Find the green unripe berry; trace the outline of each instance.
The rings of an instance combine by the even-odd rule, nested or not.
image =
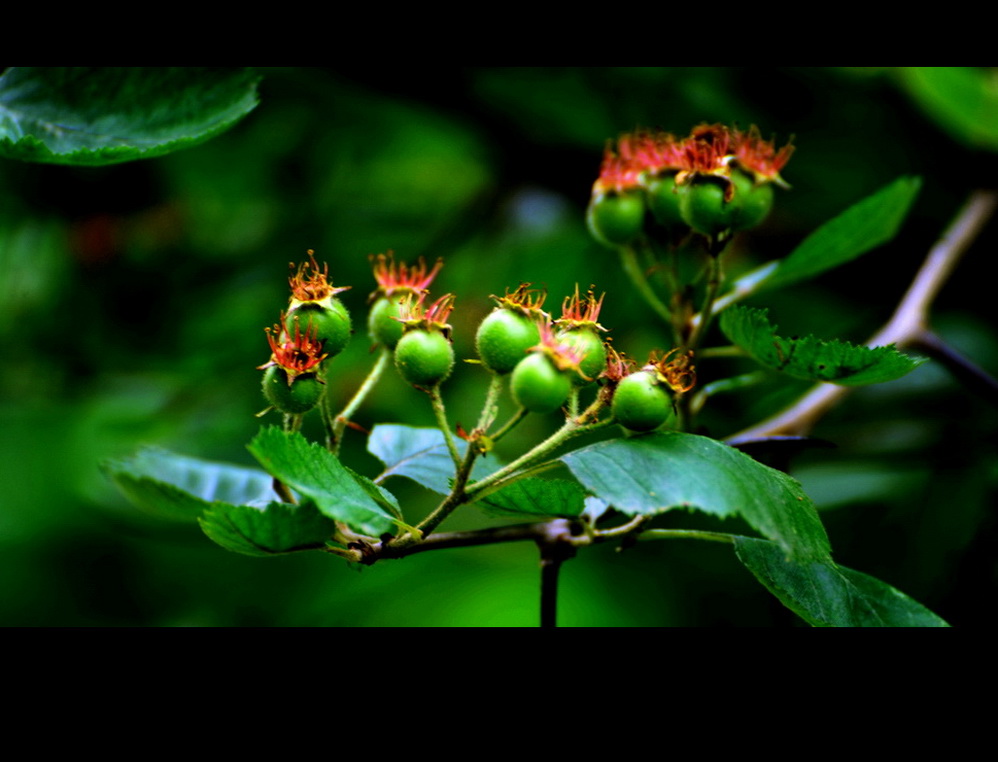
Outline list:
[[[642,230],[645,212],[645,203],[642,193],[634,191],[623,193],[612,192],[595,196],[591,201],[587,211],[587,223],[590,231],[595,238],[605,245],[612,247],[631,242]]]
[[[404,326],[399,320],[393,319],[400,316],[401,309],[400,304],[402,296],[397,294],[391,298],[383,297],[378,298],[371,307],[368,320],[369,333],[373,341],[389,349],[395,349],[404,332]]]
[[[330,358],[340,353],[348,344],[352,331],[352,323],[348,312],[343,304],[337,299],[329,299],[327,303],[313,302],[303,302],[294,307],[287,316],[285,326],[289,335],[294,336],[296,321],[301,335],[315,331],[316,339],[323,342],[323,352]]]
[[[529,355],[521,360],[512,372],[510,386],[513,397],[518,404],[530,412],[542,414],[552,412],[560,408],[567,400],[572,388],[572,383],[568,374],[557,369],[548,357],[538,351]]]
[[[580,373],[576,373],[571,376],[573,383],[577,386],[583,386],[594,380],[602,373],[606,366],[606,350],[602,339],[595,329],[583,326],[578,328],[562,331],[557,334],[558,341],[571,347],[582,358],[579,367]]]
[[[278,366],[270,366],[265,371],[262,385],[264,396],[272,406],[281,412],[295,415],[307,412],[317,405],[324,392],[324,386],[314,374],[305,374],[297,376],[289,387],[288,382],[288,377],[285,369]]]
[[[719,178],[707,177],[697,177],[690,184],[680,187],[679,209],[683,220],[696,231],[706,236],[716,236],[724,231],[732,229],[737,218],[739,207],[736,194],[730,201],[725,200],[725,195],[729,186],[727,182]]]
[[[537,324],[525,316],[508,309],[498,309],[489,314],[479,326],[476,337],[476,348],[483,363],[489,370],[501,376],[512,372],[519,362],[525,358],[528,350],[540,343],[540,336]]]
[[[403,378],[412,385],[424,388],[430,388],[442,382],[449,376],[454,364],[454,352],[450,341],[440,332],[415,329],[406,332],[398,342],[394,353],[396,365]]]
[[[773,187],[771,183],[756,185],[749,176],[740,171],[733,171],[732,178],[735,188],[735,197],[732,203],[737,203],[738,209],[732,229],[739,230],[749,229],[762,223],[768,215],[773,203]]]
[[[673,417],[674,410],[670,396],[663,386],[656,381],[654,374],[647,371],[638,371],[622,379],[614,392],[611,405],[611,409],[616,421],[631,431],[642,432],[651,431],[661,426]]]
[[[650,210],[659,224],[668,227],[686,224],[683,220],[680,210],[680,195],[676,187],[674,174],[652,178],[647,187],[647,202]]]

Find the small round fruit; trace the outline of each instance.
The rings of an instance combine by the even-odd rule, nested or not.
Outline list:
[[[685,224],[680,213],[679,204],[680,195],[676,187],[674,174],[653,178],[648,185],[647,190],[648,206],[658,223],[664,226],[671,227]]]
[[[580,373],[572,374],[572,381],[577,386],[583,386],[594,380],[602,373],[606,366],[606,350],[602,339],[595,329],[585,327],[559,332],[557,338],[559,342],[567,344],[580,355],[582,359],[579,367]]]
[[[540,343],[540,336],[537,324],[525,316],[508,309],[500,309],[492,312],[483,320],[478,329],[476,337],[476,347],[483,364],[490,370],[499,375],[504,375],[512,372],[519,362],[525,358],[528,350]]]
[[[346,346],[351,336],[352,326],[350,316],[343,304],[338,300],[332,298],[328,307],[316,302],[304,302],[295,307],[287,316],[285,326],[290,335],[294,335],[295,323],[298,323],[300,332],[304,335],[309,330],[316,332],[316,338],[323,343],[323,351],[329,358],[339,354]]]
[[[395,349],[404,332],[404,325],[394,318],[400,317],[400,306],[401,296],[396,296],[392,298],[382,297],[378,298],[371,307],[368,320],[369,333],[373,341],[389,349]]]
[[[763,222],[771,209],[773,201],[773,188],[771,183],[755,184],[750,177],[739,171],[734,171],[731,176],[735,186],[735,200],[739,208],[733,226],[734,230],[744,230],[752,228]]]
[[[733,227],[741,204],[737,199],[737,194],[729,201],[725,200],[725,194],[729,184],[724,180],[707,177],[695,179],[688,185],[681,187],[679,192],[680,198],[679,207],[683,220],[696,231],[705,235],[714,236]]]
[[[286,371],[279,366],[270,366],[265,371],[263,381],[263,393],[268,402],[275,408],[281,412],[295,415],[307,412],[316,406],[321,398],[325,387],[314,374],[307,374],[299,375],[289,387]]]
[[[548,357],[539,352],[530,354],[519,362],[512,373],[510,386],[513,397],[518,404],[530,412],[543,414],[558,410],[566,401],[571,391],[572,383],[568,374],[557,369]]]
[[[612,247],[631,242],[642,230],[645,212],[645,204],[641,193],[636,192],[617,193],[613,192],[597,196],[591,200],[587,212],[587,224],[592,235],[605,245]]]
[[[616,420],[627,429],[638,432],[652,431],[667,422],[674,414],[671,398],[667,391],[655,381],[653,374],[647,371],[637,371],[621,380],[613,394],[611,409]]]
[[[449,376],[454,364],[454,352],[450,341],[441,332],[415,329],[406,332],[398,342],[395,349],[395,360],[397,368],[405,380],[412,385],[425,388],[430,388],[442,382]]]

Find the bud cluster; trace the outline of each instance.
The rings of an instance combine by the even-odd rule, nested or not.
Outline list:
[[[587,216],[590,230],[598,240],[610,246],[625,245],[641,234],[647,210],[658,223],[670,228],[687,227],[707,236],[715,237],[756,226],[767,217],[773,199],[772,184],[788,187],[780,174],[794,150],[790,143],[777,150],[773,142],[764,140],[755,126],[746,131],[717,124],[696,126],[683,140],[662,131],[641,130],[620,136],[615,149],[611,143],[606,146],[600,174],[594,184]]]

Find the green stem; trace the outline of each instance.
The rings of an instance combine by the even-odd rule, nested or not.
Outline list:
[[[619,249],[621,256],[623,268],[638,291],[653,310],[667,323],[671,323],[672,315],[669,309],[659,298],[651,287],[639,262],[632,246],[621,246]]]
[[[695,539],[733,544],[736,536],[729,534],[705,531],[693,530],[651,529],[643,532],[639,535],[639,539],[643,540],[650,539]]]
[[[481,431],[485,432],[495,419],[498,410],[497,401],[502,389],[502,385],[503,381],[502,377],[493,373],[486,396],[486,399],[480,414],[476,428]]]
[[[493,443],[497,442],[502,438],[530,413],[526,408],[521,407],[491,438]]]
[[[699,320],[695,324],[687,347],[695,352],[704,336],[712,318],[712,310],[714,302],[721,284],[720,250],[717,254],[712,254],[709,267],[709,275],[703,305],[698,316]]]
[[[729,357],[747,357],[748,353],[742,348],[736,345],[726,345],[728,346],[710,347],[702,349],[698,354],[699,359],[703,359]]]
[[[470,485],[465,492],[466,499],[471,499],[489,487],[500,482],[504,484],[516,479],[506,479],[512,476],[519,478],[518,472],[545,458],[570,438],[581,433],[595,430],[611,423],[609,420],[590,424],[584,424],[577,422],[594,416],[604,406],[602,400],[598,398],[578,419],[570,417],[554,434],[514,461],[490,475]]]
[[[450,454],[456,469],[460,470],[462,463],[462,458],[458,451],[454,437],[451,431],[447,420],[445,407],[439,391],[439,383],[428,390],[431,403],[437,422],[438,427],[442,430]],[[469,447],[469,452],[473,449]]]
[[[391,354],[389,350],[383,348],[375,364],[361,385],[347,404],[335,417],[332,423],[330,449],[334,455],[338,454],[345,428],[350,418],[356,411],[380,379],[390,360]]]

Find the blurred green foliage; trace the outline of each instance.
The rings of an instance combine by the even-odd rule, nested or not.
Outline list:
[[[474,358],[473,331],[492,305],[487,296],[526,281],[548,286],[551,309],[578,283],[608,292],[601,322],[633,357],[663,346],[665,332],[630,288],[616,260],[585,233],[584,211],[605,140],[642,124],[682,133],[701,121],[759,125],[764,134],[795,135],[796,154],[783,174],[794,190],[778,193],[775,212],[762,228],[738,240],[726,266],[733,275],[791,251],[813,228],[900,175],[921,175],[925,185],[896,241],[813,281],[751,301],[792,333],[862,342],[887,319],[924,255],[972,188],[992,185],[994,136],[967,133],[960,100],[937,95],[942,74],[881,69],[624,68],[408,69],[389,75],[357,69],[262,69],[259,107],[230,131],[197,147],[157,159],[94,169],[4,161],[0,166],[0,564],[0,625],[531,625],[537,623],[537,553],[531,544],[440,551],[358,570],[317,553],[257,561],[221,550],[193,524],[166,524],[142,516],[99,474],[98,463],[153,444],[199,457],[250,465],[246,444],[260,428],[260,366],[269,354],[263,331],[286,303],[287,265],[312,248],[329,266],[359,331],[336,363],[335,381],[346,401],[374,360],[363,332],[366,294],[374,288],[367,255],[393,249],[401,260],[446,258],[433,292],[456,292],[455,347],[459,358]],[[852,393],[813,433],[837,446],[800,457],[793,470],[824,514],[836,560],[894,585],[957,626],[995,624],[997,594],[995,500],[998,465],[995,405],[964,390],[930,362],[903,379]],[[657,541],[616,553],[606,545],[581,554],[562,569],[562,625],[800,625],[723,547]],[[991,279],[985,275],[998,233],[993,224],[968,254],[936,303],[936,331],[994,375],[998,370]],[[791,380],[716,398],[703,419],[708,433],[722,437],[783,406],[805,387]],[[433,425],[429,404],[391,373],[355,420],[367,430],[378,422]],[[462,363],[444,389],[452,420],[472,425],[487,384],[482,370]],[[497,453],[507,459],[556,426],[555,420],[526,420]],[[372,476],[379,469],[360,432],[350,432],[343,454],[347,466]],[[419,486],[397,481],[392,488],[412,518],[431,509],[435,496]],[[470,508],[455,515],[443,528],[478,528],[498,521]],[[679,512],[665,517],[662,526],[739,527]],[[698,369],[713,378],[751,369],[745,361],[714,360]],[[987,85],[966,87],[977,109],[993,108]],[[970,70],[949,77],[993,80],[993,73]],[[318,420],[307,420],[305,433],[318,435]]]

